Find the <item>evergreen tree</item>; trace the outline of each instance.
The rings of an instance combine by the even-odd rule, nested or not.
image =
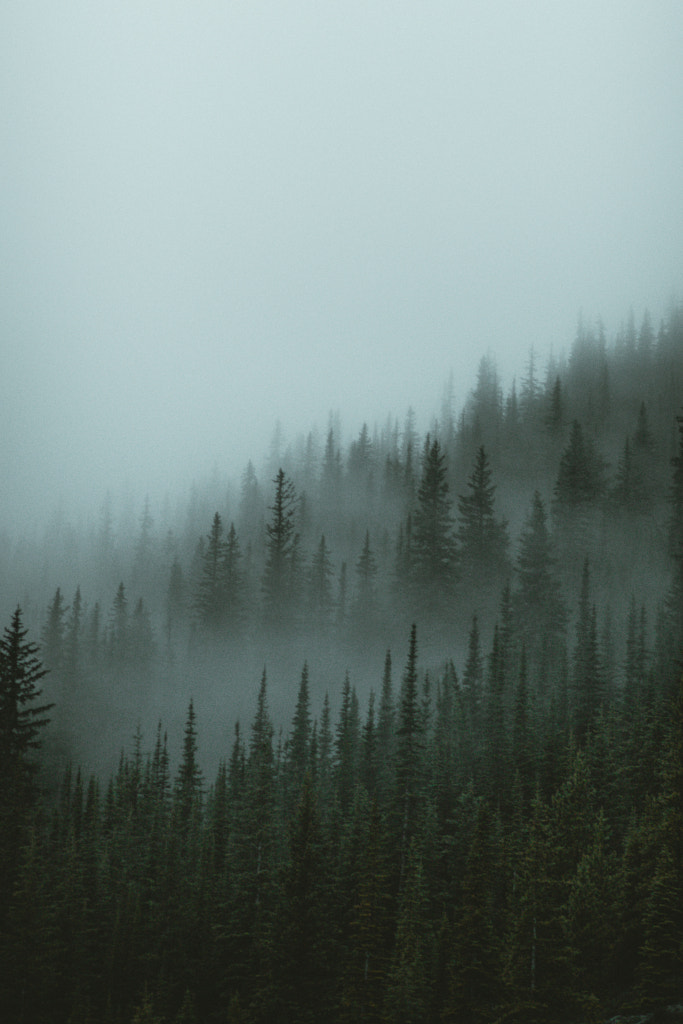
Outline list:
[[[417,680],[417,642],[416,627],[414,623],[411,628],[408,657],[402,685],[398,718],[396,770],[398,832],[400,844],[400,876],[404,875],[410,843],[416,834],[422,777],[423,729],[419,706]]]
[[[535,491],[530,512],[521,535],[516,566],[519,585],[514,601],[518,626],[533,657],[545,670],[553,665],[559,654],[558,646],[563,639],[566,621],[566,609],[555,570],[556,562],[547,523],[545,507],[539,492]]]
[[[468,482],[469,492],[458,499],[460,522],[458,529],[459,553],[459,569],[465,586],[481,588],[504,579],[508,573],[507,549],[509,544],[507,526],[503,520],[496,519],[494,512],[495,485],[491,484],[491,471],[484,447],[480,446],[477,453],[473,470]]]
[[[225,583],[224,576],[225,554],[225,542],[223,538],[223,525],[221,515],[216,511],[207,539],[207,543],[203,550],[201,570],[194,602],[195,612],[200,626],[216,633],[223,627],[225,619]]]
[[[588,558],[584,562],[576,630],[576,644],[574,654],[573,675],[574,697],[574,721],[577,741],[581,744],[585,742],[595,722],[604,697],[602,672],[599,657],[597,638],[596,611],[590,600],[590,574]]]
[[[311,741],[312,737],[310,711],[308,663],[304,663],[290,737],[287,744],[286,753],[286,772],[288,801],[293,809],[298,803],[301,786],[306,773],[311,767]]]
[[[365,634],[372,632],[376,625],[377,607],[376,581],[377,571],[376,561],[370,546],[370,538],[369,531],[366,532],[363,549],[356,565],[356,574],[357,582],[352,609],[354,628]]]
[[[561,519],[566,514],[595,504],[603,495],[605,488],[605,464],[591,440],[586,438],[578,420],[573,420],[569,441],[561,457],[558,474],[554,488],[553,512]]]
[[[273,482],[276,488],[274,502],[270,508],[271,520],[266,526],[267,539],[266,562],[262,583],[265,619],[268,624],[275,627],[282,627],[291,621],[294,611],[292,599],[296,573],[296,544],[297,536],[295,532],[297,503],[294,485],[280,468]]]
[[[333,569],[324,535],[323,534],[312,560],[308,577],[309,614],[311,623],[319,630],[325,631],[330,624],[332,619],[333,602],[332,587]]]
[[[41,746],[41,732],[49,722],[48,713],[54,705],[50,703],[39,703],[43,691],[38,685],[48,672],[39,659],[39,647],[27,639],[28,630],[23,626],[21,609],[18,605],[9,624],[5,629],[0,642],[0,924],[7,907],[22,831],[37,798],[36,774],[38,769],[35,753]]]
[[[329,1019],[333,1004],[333,992],[331,982],[331,930],[326,897],[326,852],[323,841],[315,794],[309,774],[305,778],[300,800],[289,838],[289,859],[284,871],[283,886],[284,900],[278,929],[279,989],[281,1008],[276,1018],[294,1024],[313,1024],[321,1019]]]
[[[196,813],[201,801],[203,780],[202,772],[198,762],[197,747],[196,716],[192,699],[190,699],[184,732],[182,756],[175,782],[174,801],[177,818],[181,829],[187,829]]]
[[[41,649],[44,663],[51,672],[59,672],[62,668],[65,655],[65,617],[69,607],[65,605],[59,586],[48,609],[47,619],[41,635]]]
[[[128,662],[129,652],[129,623],[128,600],[124,584],[120,581],[111,610],[108,637],[108,647],[110,656],[114,662],[120,665]]]
[[[420,604],[433,614],[447,614],[454,583],[455,557],[455,545],[452,534],[453,524],[445,458],[437,438],[431,442],[427,436],[422,476],[417,495],[417,503],[413,519],[411,574],[411,584]]]

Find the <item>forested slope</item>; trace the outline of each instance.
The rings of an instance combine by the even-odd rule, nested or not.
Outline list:
[[[517,385],[504,396],[492,359],[483,359],[475,386],[457,415],[449,386],[430,430],[419,437],[410,416],[361,433],[343,449],[338,423],[287,448],[274,446],[263,480],[249,464],[237,493],[215,478],[157,521],[146,505],[133,531],[116,524],[110,504],[90,533],[59,523],[38,543],[5,540],[3,599],[11,607],[2,647],[2,992],[10,1019],[56,1021],[481,1021],[588,1020],[680,999],[683,989],[683,702],[680,688],[683,627],[683,356],[683,311],[674,309],[656,335],[646,315],[637,329],[631,319],[612,342],[580,325],[571,354],[538,373],[532,353]],[[111,738],[127,747],[112,766]]]

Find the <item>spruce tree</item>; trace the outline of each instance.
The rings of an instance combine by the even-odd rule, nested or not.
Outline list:
[[[266,562],[262,583],[264,602],[264,613],[267,625],[278,628],[291,622],[295,609],[292,602],[298,568],[293,564],[296,560],[296,523],[297,501],[294,485],[281,468],[274,479],[275,495],[273,504],[270,508],[271,520],[266,525],[267,542],[266,549]]]
[[[509,572],[508,553],[509,542],[506,522],[495,517],[494,508],[495,486],[491,481],[492,474],[484,446],[479,446],[473,470],[468,480],[468,492],[458,498],[460,521],[458,529],[459,557],[458,566],[464,588],[485,588],[493,583],[504,581]]]
[[[410,566],[412,588],[421,608],[425,607],[431,614],[446,615],[449,609],[455,578],[455,546],[453,535],[452,503],[450,499],[445,456],[437,439],[430,442],[427,436],[422,476],[417,495],[417,501],[412,524],[412,558]]]

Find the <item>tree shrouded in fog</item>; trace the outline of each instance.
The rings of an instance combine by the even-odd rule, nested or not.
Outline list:
[[[412,547],[410,565],[412,591],[421,604],[425,603],[431,613],[439,612],[446,613],[452,595],[455,576],[455,545],[453,534],[452,502],[449,496],[445,456],[437,439],[430,442],[427,438],[422,476],[417,495],[417,503],[412,522]]]
[[[483,586],[504,580],[509,568],[507,553],[509,541],[506,522],[495,517],[494,508],[495,485],[491,481],[492,473],[484,446],[480,446],[477,452],[473,469],[468,481],[468,492],[458,498],[460,521],[458,529],[459,555],[459,569],[464,587]]]
[[[532,507],[521,534],[516,568],[519,585],[515,597],[515,604],[519,625],[525,636],[528,648],[536,653],[543,653],[542,663],[546,664],[546,656],[555,649],[557,644],[564,635],[566,623],[566,611],[556,570],[556,561],[548,528],[544,503],[537,490],[532,498]]]
[[[0,640],[0,925],[3,920],[17,859],[21,830],[37,799],[36,775],[39,765],[37,755],[42,731],[49,721],[48,713],[54,705],[50,703],[40,703],[42,691],[38,684],[48,672],[39,659],[39,646],[27,639],[28,630],[24,627],[21,609],[17,607]]]
[[[293,483],[280,468],[274,480],[275,494],[273,504],[270,508],[271,518],[266,525],[266,562],[262,582],[265,621],[276,628],[290,623],[294,613],[291,600],[297,572],[298,538],[296,531],[296,518],[298,507],[296,491]]]

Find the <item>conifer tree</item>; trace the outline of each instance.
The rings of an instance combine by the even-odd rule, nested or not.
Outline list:
[[[574,707],[574,720],[577,742],[584,744],[591,729],[595,723],[599,709],[604,697],[602,672],[599,658],[595,607],[590,600],[590,572],[588,559],[585,558],[583,570],[576,629],[576,642],[573,667]]]
[[[420,604],[425,605],[432,614],[446,614],[452,597],[455,574],[455,545],[452,532],[453,526],[445,457],[436,438],[431,443],[428,435],[426,443],[422,477],[417,494],[417,504],[414,513],[412,535],[411,586]]]
[[[311,623],[319,630],[325,631],[331,623],[333,606],[332,579],[334,574],[329,551],[323,534],[313,557],[308,576],[308,593],[309,615]]]
[[[376,585],[377,567],[376,561],[370,545],[370,531],[366,530],[365,540],[361,554],[356,564],[356,590],[353,601],[352,611],[354,628],[364,633],[370,633],[376,625],[377,605]]]
[[[291,621],[294,613],[293,600],[299,569],[296,564],[298,537],[295,530],[296,522],[297,500],[294,486],[281,468],[274,479],[275,495],[273,504],[270,508],[271,520],[266,525],[267,542],[266,553],[266,563],[262,583],[264,602],[264,612],[267,624],[276,627],[282,627]]]
[[[0,640],[0,770],[2,781],[0,788],[4,805],[6,800],[9,809],[21,816],[22,804],[35,794],[33,781],[37,766],[32,753],[39,748],[41,731],[49,722],[47,715],[54,705],[38,703],[43,691],[37,685],[48,672],[39,659],[39,647],[27,639],[28,630],[23,626],[21,609],[18,605]]]
[[[595,503],[603,495],[605,487],[605,464],[591,440],[586,438],[578,420],[573,420],[568,443],[561,457],[558,474],[554,488],[553,511],[561,520],[568,513],[578,511]]]
[[[398,717],[396,771],[398,832],[400,845],[400,876],[404,874],[409,848],[417,829],[419,797],[422,779],[423,727],[419,706],[417,680],[417,637],[415,623],[411,628],[407,662],[402,684]]]
[[[309,690],[309,676],[308,665],[305,661],[302,671],[295,712],[291,731],[286,750],[286,774],[289,804],[292,809],[297,805],[299,798],[301,785],[305,775],[311,768],[311,728]]]
[[[203,775],[198,762],[198,750],[196,726],[196,716],[192,699],[190,701],[187,713],[183,743],[183,751],[175,782],[174,800],[178,821],[182,829],[187,828],[201,800],[202,794]]]
[[[546,669],[555,663],[559,654],[558,647],[564,635],[566,622],[566,609],[555,570],[556,562],[547,523],[545,507],[539,492],[535,491],[530,512],[521,535],[516,567],[519,584],[514,600],[517,621],[531,655]]]
[[[40,703],[42,691],[38,684],[48,674],[38,657],[39,647],[27,639],[27,629],[23,626],[21,609],[18,605],[0,640],[0,927],[8,905],[23,829],[34,807],[38,793],[36,781],[38,766],[35,755],[41,744],[41,732],[49,722],[48,713],[53,707],[52,703]]]
[[[50,671],[59,672],[62,668],[65,655],[65,618],[69,609],[65,604],[59,586],[48,609],[47,619],[41,637],[41,650],[44,663]]]
[[[465,587],[484,588],[492,583],[505,580],[509,570],[507,553],[509,542],[506,523],[496,518],[494,512],[495,485],[491,483],[491,471],[484,446],[479,446],[473,470],[468,482],[469,491],[458,499],[460,522],[458,529],[459,557],[459,570]]]

